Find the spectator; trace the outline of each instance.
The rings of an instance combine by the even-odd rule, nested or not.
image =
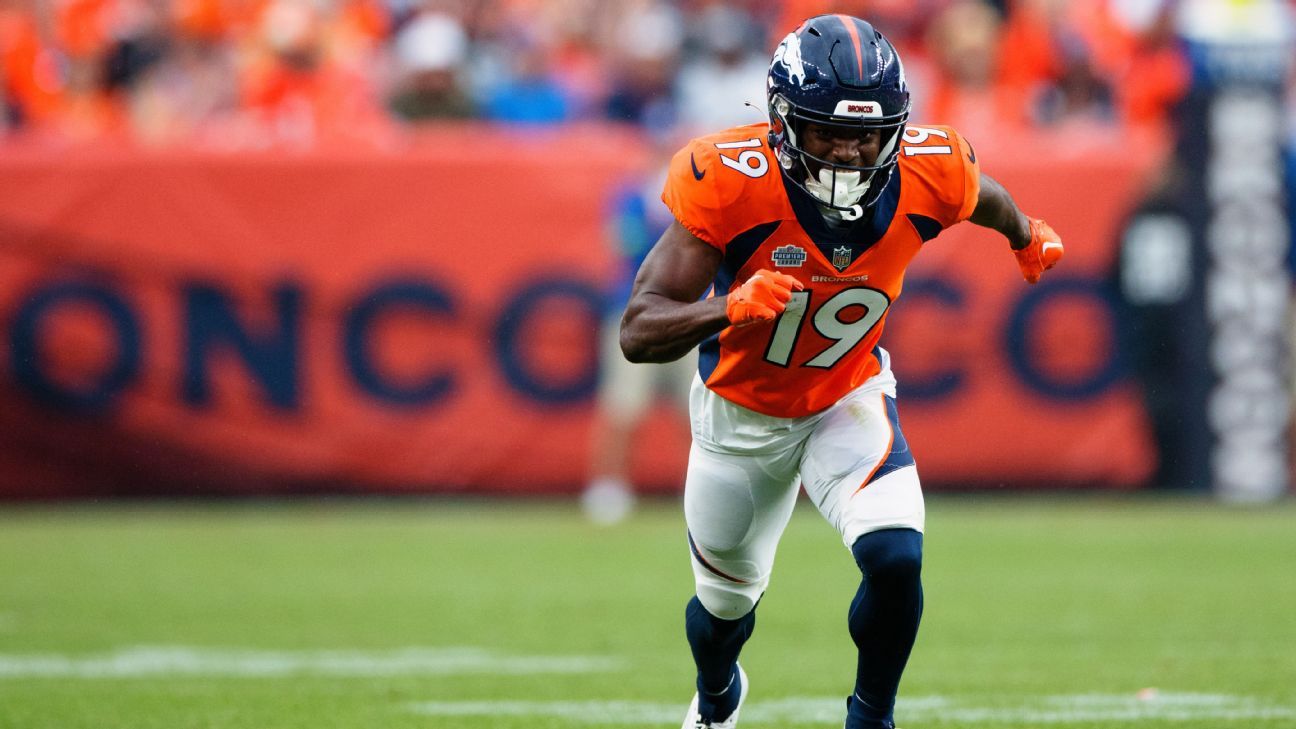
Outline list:
[[[647,118],[665,115],[674,116],[673,84],[682,48],[683,24],[679,13],[667,4],[655,1],[639,3],[628,10],[614,30],[614,45],[611,51],[614,69],[611,92],[605,106],[606,118],[637,125]]]
[[[598,45],[598,39],[611,16],[618,12],[619,5],[598,0],[570,0],[546,6],[566,9],[566,13],[550,17],[548,31],[551,37],[548,43],[552,75],[568,102],[572,118],[587,119],[599,116],[600,106],[607,95],[609,80],[606,76],[602,50]]]
[[[1140,3],[1108,1],[1114,23],[1131,38],[1130,54],[1124,66],[1116,71],[1117,102],[1122,120],[1133,124],[1164,123],[1169,119],[1172,109],[1186,94],[1191,83],[1191,69],[1180,40],[1175,31],[1175,3],[1170,0],[1152,0]]]
[[[54,74],[54,50],[38,29],[33,0],[0,4],[0,88],[3,94],[4,122],[14,128],[44,122],[53,116],[61,88],[61,78]]]
[[[129,112],[136,137],[149,144],[160,145],[203,143],[232,144],[238,139],[230,130],[237,114],[239,101],[235,58],[232,49],[223,42],[221,31],[213,24],[192,24],[183,17],[175,18],[176,25],[164,56],[141,72],[133,83],[129,99]]]
[[[297,147],[308,147],[325,138],[345,138],[382,128],[375,90],[361,68],[345,65],[329,54],[328,37],[328,19],[308,0],[271,0],[258,19],[258,48],[242,78],[242,100],[254,123],[270,142]]]
[[[1016,0],[1004,34],[1005,64],[1002,70],[1003,81],[1029,102],[1031,120],[1045,125],[1078,118],[1113,123],[1120,118],[1137,123],[1164,120],[1170,107],[1186,92],[1190,72],[1172,32],[1173,0],[1147,0],[1143,2],[1115,2],[1111,0],[1079,0],[1069,3],[1058,0]]]
[[[1008,126],[1023,124],[1027,119],[1027,103],[1020,89],[1000,83],[1001,18],[991,6],[980,0],[958,0],[940,12],[929,27],[925,42],[935,70],[931,92],[923,102],[923,117],[948,120],[973,140]]]
[[[128,6],[123,3],[114,4],[108,0],[70,0],[55,6],[47,21],[52,22],[52,36],[56,44],[54,48],[45,48],[38,60],[35,82],[54,92],[48,98],[53,101],[51,123],[60,135],[73,139],[89,139],[110,134],[120,130],[124,116],[115,96],[108,90],[105,60],[113,34]]]
[[[388,105],[398,117],[410,121],[471,117],[475,111],[472,103],[459,85],[458,73],[467,56],[468,40],[460,22],[446,13],[420,13],[400,31],[394,43],[397,79],[395,92]]]
[[[688,129],[707,130],[763,121],[765,117],[764,101],[766,77],[769,64],[766,51],[753,40],[759,36],[752,19],[733,5],[719,3],[707,6],[697,21],[691,25],[700,52],[681,66],[678,77],[677,92],[680,121]]]
[[[1066,121],[1084,120],[1104,122],[1113,122],[1115,113],[1111,88],[1099,75],[1091,60],[1091,53],[1084,40],[1076,35],[1068,35],[1060,39],[1060,60],[1058,75],[1053,84],[1044,88],[1036,100],[1031,114],[1033,119],[1044,124],[1054,124]]]
[[[483,104],[486,119],[505,123],[543,125],[557,124],[571,119],[571,106],[562,88],[550,71],[549,57],[536,45],[513,49],[508,77],[503,83],[495,86],[488,94]]]
[[[914,63],[914,56],[921,53],[923,38],[931,20],[938,15],[952,0],[784,0],[780,5],[782,9],[769,25],[780,34],[772,39],[769,48],[773,49],[787,32],[812,16],[831,13],[870,18],[872,23],[889,38],[904,52],[906,73]]]
[[[615,271],[608,294],[600,338],[600,382],[595,419],[592,428],[590,479],[581,498],[586,516],[597,525],[613,525],[629,516],[636,501],[631,472],[634,437],[658,394],[670,401],[682,420],[687,418],[689,386],[698,366],[694,355],[665,364],[637,364],[626,361],[619,344],[620,319],[629,298],[635,275],[653,245],[674,219],[661,200],[668,165],[678,141],[665,124],[653,126],[653,158],[646,173],[628,181],[617,190],[612,200],[607,238],[614,254]]]
[[[157,63],[168,53],[172,41],[167,24],[168,20],[159,7],[142,3],[126,4],[104,53],[104,84],[108,91],[118,93],[128,92],[148,69]]]

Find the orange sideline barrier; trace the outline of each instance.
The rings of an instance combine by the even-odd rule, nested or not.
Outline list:
[[[543,137],[469,127],[445,129],[401,152],[320,151],[307,154],[232,155],[118,150],[7,149],[0,156],[0,496],[286,493],[306,491],[571,492],[584,481],[592,408],[599,292],[612,269],[602,240],[604,203],[611,185],[642,159],[632,141],[604,129],[584,129]],[[1137,394],[1116,367],[1111,317],[1096,286],[1113,260],[1117,226],[1156,154],[1099,140],[1068,146],[1072,158],[1041,163],[1042,141],[977,142],[985,170],[1012,188],[1025,209],[1049,219],[1069,243],[1065,266],[1038,288],[1023,284],[1002,239],[966,225],[933,240],[913,268],[884,340],[901,381],[902,422],[928,484],[1136,486],[1155,463]],[[689,437],[683,424],[660,411],[644,429],[635,470],[651,490],[679,489]]]

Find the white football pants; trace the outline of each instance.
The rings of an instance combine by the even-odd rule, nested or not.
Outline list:
[[[690,398],[693,438],[685,487],[684,505],[697,596],[710,613],[731,621],[749,613],[767,588],[778,542],[795,506],[799,482],[822,515],[838,530],[848,550],[862,534],[889,528],[924,529],[925,509],[917,471],[899,428],[894,406],[895,383],[885,351],[879,353],[884,369],[826,411],[801,418],[778,418],[756,413],[717,396],[695,377]]]

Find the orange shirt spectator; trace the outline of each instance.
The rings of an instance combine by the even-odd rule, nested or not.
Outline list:
[[[367,131],[386,128],[388,124],[369,79],[364,76],[365,66],[340,64],[329,52],[327,19],[312,5],[300,0],[275,0],[266,6],[258,25],[262,45],[244,72],[242,87],[243,104],[274,141],[306,147],[324,139],[362,135]]]
[[[224,37],[230,30],[230,12],[223,0],[173,0],[171,7],[171,17],[174,28],[181,34],[190,38],[217,41]]]
[[[1001,22],[997,11],[981,0],[960,0],[948,6],[936,16],[927,32],[927,49],[935,68],[934,78],[928,80],[929,90],[924,97],[925,119],[954,126],[971,139],[983,136],[989,130],[1026,123],[1029,119],[1027,97],[1016,87],[1002,82],[1002,50]]]
[[[64,86],[64,81],[59,71],[55,51],[42,41],[33,14],[21,8],[0,8],[0,83],[4,83],[4,95],[6,102],[23,123],[35,123],[52,117],[58,109]]]
[[[72,59],[88,59],[103,53],[109,43],[112,15],[115,9],[109,0],[63,0],[56,5],[55,17],[56,25],[55,35],[60,48]]]
[[[1134,124],[1161,123],[1167,120],[1174,105],[1187,93],[1192,81],[1191,67],[1177,36],[1174,5],[1166,2],[1148,19],[1127,18],[1121,29],[1129,38],[1130,49],[1124,68],[1113,69],[1112,75],[1116,80],[1117,99],[1122,119]]]

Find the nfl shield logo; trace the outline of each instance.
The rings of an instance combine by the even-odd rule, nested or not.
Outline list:
[[[833,249],[832,263],[839,271],[844,269],[850,265],[852,258],[852,254],[850,248],[846,246],[841,246]]]

